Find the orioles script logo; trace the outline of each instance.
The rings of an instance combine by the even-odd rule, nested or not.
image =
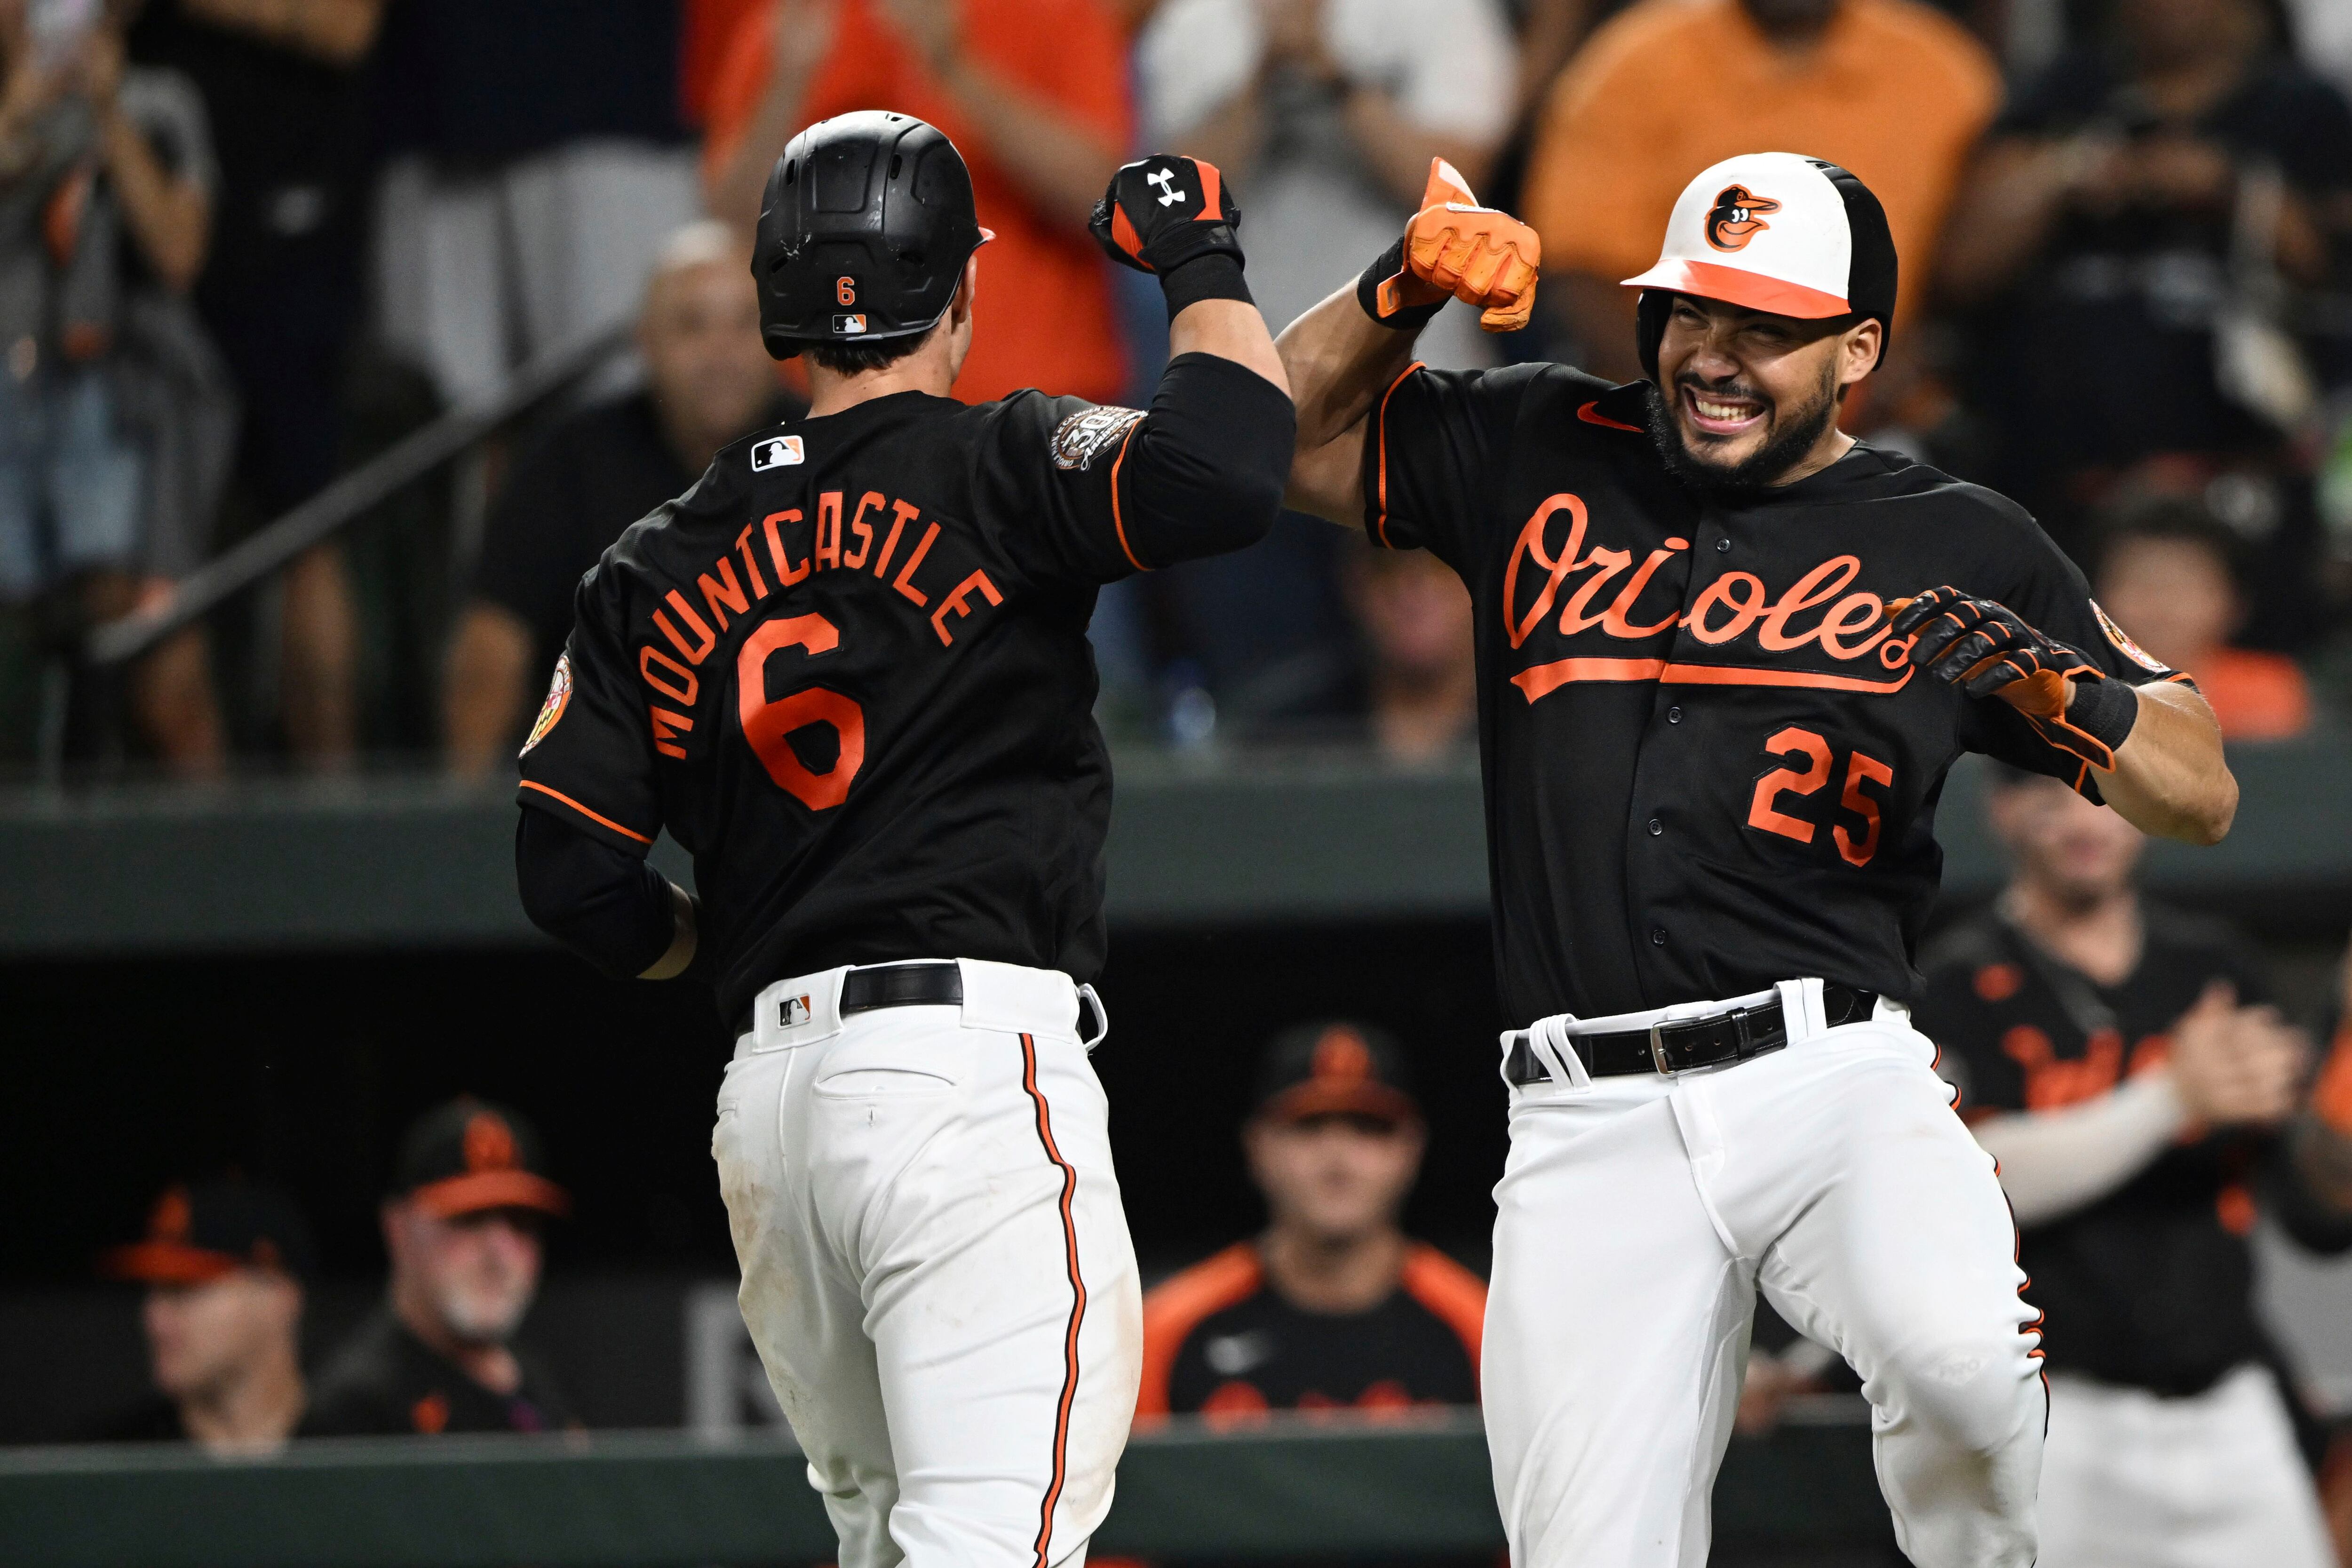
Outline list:
[[[1661,680],[1682,683],[1799,687],[1888,694],[1904,689],[1915,671],[1906,659],[1914,639],[1895,637],[1880,595],[1847,591],[1862,569],[1859,557],[1841,553],[1812,567],[1776,595],[1759,575],[1744,570],[1727,570],[1692,595],[1686,613],[1658,606],[1645,624],[1633,619],[1656,572],[1690,542],[1672,536],[1635,566],[1630,552],[1586,542],[1589,513],[1580,498],[1565,492],[1547,499],[1525,523],[1506,567],[1503,599],[1509,645],[1516,650],[1557,610],[1556,629],[1563,637],[1594,630],[1612,638],[1639,643],[1687,627],[1694,640],[1734,657],[1748,647],[1771,655],[1815,648],[1842,664],[1858,665],[1853,673],[1824,672],[1762,663],[1681,663],[1656,657],[1574,657],[1533,666],[1510,678],[1531,702],[1565,684],[1584,681]],[[1555,519],[1566,514],[1567,536],[1556,552],[1546,543]],[[1531,582],[1539,571],[1543,580],[1523,613],[1522,574]],[[1612,584],[1617,589],[1604,607],[1597,607]]]
[[[1771,226],[1761,219],[1763,215],[1780,212],[1782,205],[1777,200],[1754,195],[1737,183],[1719,191],[1707,216],[1706,234],[1709,244],[1717,249],[1734,253],[1745,247],[1754,234]]]

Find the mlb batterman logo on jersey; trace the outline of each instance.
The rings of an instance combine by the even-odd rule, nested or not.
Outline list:
[[[761,472],[785,466],[796,466],[804,463],[805,454],[803,437],[795,434],[767,438],[757,443],[751,448],[751,467],[754,472]]]

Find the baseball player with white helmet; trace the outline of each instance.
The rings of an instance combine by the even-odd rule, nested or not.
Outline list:
[[[1734,1421],[1755,1295],[1856,1367],[1873,1405],[1877,1470],[1903,1551],[1924,1568],[2022,1568],[2035,1558],[2033,1502],[2046,1405],[2013,1226],[1990,1161],[1963,1128],[1907,1011],[1921,984],[1912,954],[1940,873],[1932,816],[1948,766],[1966,750],[2060,778],[2154,834],[2207,843],[2225,834],[2237,801],[2215,723],[2194,687],[2133,647],[2090,602],[2083,577],[2019,507],[1840,431],[1841,405],[1877,365],[1892,326],[1897,258],[1878,200],[1846,169],[1786,153],[1733,157],[1697,175],[1674,206],[1658,265],[1633,280],[1645,381],[1614,387],[1557,363],[1445,374],[1412,363],[1414,331],[1453,296],[1484,308],[1491,329],[1523,323],[1533,302],[1538,237],[1435,166],[1429,197],[1397,245],[1279,339],[1299,415],[1292,502],[1454,565],[1475,601],[1481,731],[1512,1147],[1501,1184],[1482,1380],[1497,1493],[1517,1568],[1688,1568],[1707,1559],[1709,1493]]]

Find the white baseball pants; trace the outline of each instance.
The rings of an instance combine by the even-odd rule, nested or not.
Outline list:
[[[2295,1443],[2291,1421],[2271,1373],[2258,1365],[2242,1366],[2201,1394],[2178,1399],[2053,1373],[2040,1510],[2042,1568],[2334,1568],[2336,1560],[2312,1479]]]
[[[902,1006],[839,1016],[843,968],[784,982],[765,991],[723,1082],[712,1144],[742,1277],[740,1300],[746,1323],[840,1539],[840,1568],[1054,1568],[1082,1563],[1089,1537],[1107,1512],[1140,1378],[1139,1283],[1108,1147],[1106,1099],[1076,1032],[1077,993],[1066,974],[965,960],[961,1006]],[[780,1025],[782,997],[806,998],[790,1028]]]
[[[1825,1027],[1818,980],[1777,986],[1791,1025],[1789,1047],[1747,1063],[1677,1075],[1589,1078],[1570,1051],[1551,1082],[1512,1090],[1509,1159],[1500,1185],[1482,1380],[1497,1496],[1517,1568],[1700,1568],[1709,1555],[1711,1489],[1733,1426],[1758,1289],[1787,1321],[1854,1365],[1873,1406],[1876,1468],[1902,1549],[1918,1568],[2025,1568],[2035,1560],[2033,1502],[2045,1415],[2034,1312],[2021,1301],[2014,1229],[1991,1163],[1949,1109],[1950,1091],[1932,1071],[1935,1050],[1898,1005],[1882,1001],[1870,1022]],[[1614,1031],[1771,1000],[1771,994],[1552,1026],[1557,1031]]]

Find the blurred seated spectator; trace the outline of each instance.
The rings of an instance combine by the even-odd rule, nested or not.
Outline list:
[[[2192,456],[2209,465],[2276,473],[2300,469],[2289,442],[2313,413],[2313,374],[2284,308],[2288,286],[2323,281],[2341,240],[2326,221],[2352,191],[2352,109],[2284,50],[2266,0],[2116,0],[2107,28],[2021,87],[1991,132],[1947,231],[1939,280],[1954,304],[1977,307],[1970,399],[1995,447],[1987,479],[2035,511],[2063,543],[2080,552],[2082,521],[2125,470],[2156,454]],[[2285,571],[2269,620],[2300,613],[2284,598],[2313,577],[2307,562]]]
[[[232,375],[242,410],[234,461],[232,517],[261,523],[281,515],[325,487],[343,460],[348,354],[364,294],[360,260],[365,221],[370,107],[362,72],[374,49],[385,0],[149,0],[130,34],[133,58],[184,73],[201,92],[217,151],[220,181],[208,254],[195,284],[195,303]],[[343,548],[330,542],[300,555],[281,575],[274,683],[284,744],[299,763],[321,770],[350,766],[358,752],[359,620]]]
[[[2314,1097],[2306,1094],[2307,1040],[2284,1022],[2235,934],[2213,922],[2152,905],[2134,887],[2144,838],[2124,820],[2057,782],[2002,769],[1990,778],[1989,812],[2014,870],[1993,909],[1953,930],[1927,956],[1919,1026],[1944,1048],[1940,1065],[2015,1210],[2030,1303],[2042,1310],[2050,1404],[2040,1495],[2041,1559],[2044,1567],[2326,1568],[2334,1561],[2295,1427],[2293,1394],[2256,1311],[2251,1235],[2264,1210],[2302,1247],[2332,1254],[2352,1247],[2352,1052],[2338,1051]]]
[[[1458,575],[1424,551],[1383,551],[1352,540],[1341,545],[1343,588],[1357,629],[1356,650],[1318,649],[1270,668],[1236,693],[1225,710],[1236,737],[1245,742],[1333,742],[1366,745],[1395,763],[1424,763],[1474,752],[1477,737],[1477,690],[1470,598]]]
[[[1999,105],[2000,79],[1985,48],[1947,16],[1914,0],[1646,0],[1598,28],[1553,88],[1531,151],[1522,207],[1544,239],[1544,302],[1571,336],[1581,364],[1617,381],[1639,377],[1633,330],[1635,293],[1619,283],[1648,267],[1677,194],[1696,172],[1733,154],[1779,148],[1837,163],[1864,179],[1884,203],[1901,260],[1899,310],[1889,352],[1906,357],[1932,278],[1935,247],[1975,142]],[[1899,395],[1890,383],[1874,400],[1889,407]]]
[[[7,374],[0,376],[0,605],[56,592],[71,600],[74,627],[122,616],[203,559],[226,467],[235,409],[224,375],[184,299],[205,258],[215,175],[203,102],[186,79],[172,71],[126,68],[120,26],[95,5],[80,17],[10,0],[0,16],[0,344],[5,344]],[[165,766],[184,773],[214,773],[225,763],[226,742],[201,631],[178,635],[132,669],[131,712],[143,740]]]
[[[2212,707],[2226,740],[2260,741],[2290,738],[2308,729],[2313,712],[2309,689],[2303,670],[2286,656],[2229,646],[2246,617],[2246,606],[2233,570],[2239,542],[2197,499],[2185,497],[2153,497],[2119,507],[2101,529],[2094,595],[2107,615],[2159,663],[2190,674]]]
[[[402,1140],[393,1194],[383,1205],[383,1230],[392,1266],[389,1300],[323,1364],[302,1436],[331,1436],[551,1431],[577,1425],[542,1365],[515,1340],[537,1292],[542,1264],[541,1222],[569,1211],[569,1197],[546,1174],[541,1143],[533,1129],[509,1110],[462,1096],[420,1117]]]
[[[636,339],[648,373],[646,388],[573,414],[523,455],[511,472],[488,520],[471,599],[457,623],[445,672],[445,723],[448,765],[460,774],[479,778],[513,757],[523,719],[571,629],[577,584],[628,525],[693,486],[721,447],[787,411],[761,339],[748,246],[731,226],[706,219],[677,231],[664,247],[647,286]]]
[[[305,1287],[315,1263],[310,1232],[298,1208],[281,1193],[238,1180],[167,1189],[153,1209],[144,1240],[111,1250],[102,1261],[106,1274],[147,1287],[142,1317],[157,1394],[108,1424],[96,1436],[107,1441],[193,1442],[216,1457],[268,1454],[280,1448],[303,1415],[306,1393],[299,1358]]]
[[[1268,1229],[1167,1279],[1146,1295],[1139,1419],[1198,1413],[1223,1425],[1245,1421],[1270,1409],[1396,1411],[1417,1405],[1475,1405],[1486,1288],[1473,1273],[1400,1230],[1399,1216],[1418,1173],[1426,1135],[1418,1107],[1402,1085],[1401,1052],[1381,1031],[1335,1021],[1287,1030],[1270,1043],[1260,1068],[1256,1106],[1242,1135],[1252,1175],[1268,1205]]]
[[[681,24],[677,0],[598,0],[592,10],[540,0],[406,0],[387,11],[379,61],[381,135],[394,151],[378,187],[374,230],[376,288],[384,341],[429,369],[447,402],[463,405],[496,396],[520,364],[629,320],[663,238],[698,213],[694,163],[677,99]]]
[[[971,166],[980,221],[996,236],[981,258],[981,286],[989,300],[955,391],[967,403],[1001,398],[1022,387],[1045,386],[1104,403],[1117,400],[1126,382],[1107,265],[1086,232],[1087,219],[1129,142],[1129,89],[1125,42],[1115,15],[1099,0],[772,0],[744,16],[711,89],[703,166],[709,210],[720,218],[750,226],[770,172],[790,137],[813,121],[851,110],[881,107],[922,118],[950,136]]]

